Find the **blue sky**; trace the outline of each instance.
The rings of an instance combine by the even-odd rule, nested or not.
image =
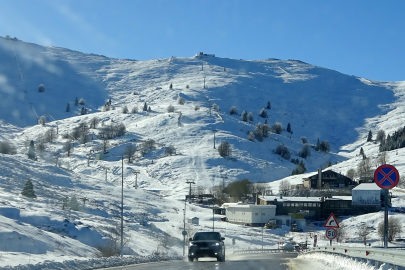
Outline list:
[[[176,56],[191,56],[201,51],[223,57],[254,60],[267,58],[296,59],[349,74],[376,80],[405,80],[405,56],[404,52],[405,30],[405,1],[396,0],[388,1],[357,0],[353,1],[287,1],[264,1],[258,0],[244,1],[230,0],[226,1],[214,0],[201,1],[117,0],[112,1],[102,0],[38,0],[34,1],[20,0],[6,1],[0,1],[0,36],[9,35],[28,42],[63,47],[84,52],[100,54],[111,57],[143,60]]]

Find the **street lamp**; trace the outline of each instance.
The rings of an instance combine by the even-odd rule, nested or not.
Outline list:
[[[140,172],[139,170],[133,170],[132,173],[135,174],[136,178],[135,182],[135,186],[134,186],[137,190],[138,185],[137,187],[137,175],[141,173]]]
[[[216,149],[215,144],[215,133],[219,131],[216,129],[211,130],[214,132],[214,149]]]
[[[122,183],[121,200],[121,246],[120,255],[123,256],[123,195],[124,177],[123,171],[124,163],[124,156],[122,153]]]

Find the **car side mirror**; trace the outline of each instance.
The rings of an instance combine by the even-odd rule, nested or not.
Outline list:
[[[225,237],[221,237],[221,241],[225,240]]]
[[[192,241],[192,238],[189,238],[189,241]]]

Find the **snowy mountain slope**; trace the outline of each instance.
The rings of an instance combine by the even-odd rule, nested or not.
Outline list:
[[[157,147],[143,156],[139,152],[132,163],[124,163],[124,192],[126,235],[134,239],[129,246],[137,254],[149,254],[156,249],[165,233],[174,236],[172,252],[181,252],[180,246],[184,203],[180,201],[188,191],[185,181],[191,179],[207,190],[214,185],[222,183],[221,175],[226,174],[229,181],[247,178],[253,181],[273,181],[289,176],[295,165],[272,152],[281,143],[289,148],[293,159],[302,147],[301,136],[306,136],[313,145],[317,139],[330,141],[332,153],[324,154],[311,150],[311,156],[304,160],[309,175],[327,162],[338,163],[331,168],[344,173],[350,168],[355,168],[360,160],[356,155],[362,145],[368,157],[377,157],[378,144],[364,142],[369,128],[376,134],[378,129],[393,130],[402,125],[404,86],[403,82],[376,82],[347,75],[294,60],[285,61],[276,59],[253,61],[207,57],[176,57],[144,61],[122,60],[72,51],[61,48],[48,47],[0,38],[0,140],[8,140],[17,147],[17,155],[0,155],[0,199],[4,205],[21,209],[21,217],[33,217],[16,220],[46,230],[51,227],[58,231],[66,218],[69,222],[69,237],[90,249],[85,252],[94,252],[94,245],[103,241],[109,232],[106,228],[118,225],[121,178],[121,156],[126,146],[133,143],[139,146],[148,138],[157,141]],[[257,115],[266,104],[271,101],[268,123],[281,122],[284,128],[291,122],[293,133],[272,134],[262,142],[247,140],[247,133],[265,120]],[[85,144],[74,143],[74,151],[69,158],[63,148],[65,141],[61,135],[69,132],[81,122],[89,122],[92,117],[98,117],[102,123],[96,128],[89,130],[93,140]],[[226,236],[229,245],[232,237],[238,239],[238,246],[260,245],[259,236],[240,226],[218,223],[218,227]],[[102,160],[95,160],[95,155],[102,153],[102,140],[98,137],[101,127],[112,123],[125,123],[127,132],[124,136],[111,139],[108,156]],[[51,128],[58,128],[59,134],[55,142],[47,144],[46,150],[35,162],[28,159],[26,141],[35,140]],[[62,210],[61,199],[74,195],[90,199],[82,212]],[[199,216],[201,225],[197,230],[210,229],[212,218],[210,209],[190,205],[191,211],[186,217]],[[233,152],[232,159],[223,159],[214,148],[213,129],[219,130],[216,134],[216,149],[223,140],[231,143]],[[19,194],[27,177],[32,178],[38,196],[37,200],[29,200]],[[239,114],[244,110],[254,113],[255,118],[252,123],[242,122],[239,115],[229,115],[230,106],[236,106]],[[389,152],[389,158],[402,169],[405,152],[401,150]],[[75,97],[85,98],[88,115],[78,115],[81,107],[73,104]],[[40,116],[48,112],[50,122],[44,126],[36,125],[36,114]],[[207,98],[222,109],[209,115],[207,108]],[[266,245],[272,246],[283,237],[268,233]],[[138,107],[139,113],[122,114],[120,107],[125,105],[130,109]],[[80,238],[82,226],[89,227],[91,242],[86,238]],[[103,112],[102,107],[110,97],[115,109]],[[163,151],[172,144],[176,149],[177,155],[167,156]],[[300,183],[305,175],[286,177],[294,184]],[[135,178],[132,170],[139,170],[138,179],[139,189],[134,190]],[[147,226],[138,225],[145,214],[149,222]],[[152,108],[150,112],[142,112],[144,101]],[[277,193],[279,181],[268,184]],[[186,98],[183,106],[175,103],[178,97]],[[43,82],[46,91],[39,94],[37,88]],[[174,105],[176,112],[167,113],[168,105]],[[60,167],[56,167],[55,154],[59,154]],[[66,102],[70,103],[71,112],[65,112]],[[22,89],[28,89],[26,100]],[[179,126],[178,117],[181,111],[182,117]],[[195,105],[202,108],[195,111]]]

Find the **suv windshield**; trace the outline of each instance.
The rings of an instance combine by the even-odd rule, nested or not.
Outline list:
[[[193,240],[195,241],[206,240],[216,240],[220,241],[220,234],[215,232],[208,232],[206,233],[196,233]]]

